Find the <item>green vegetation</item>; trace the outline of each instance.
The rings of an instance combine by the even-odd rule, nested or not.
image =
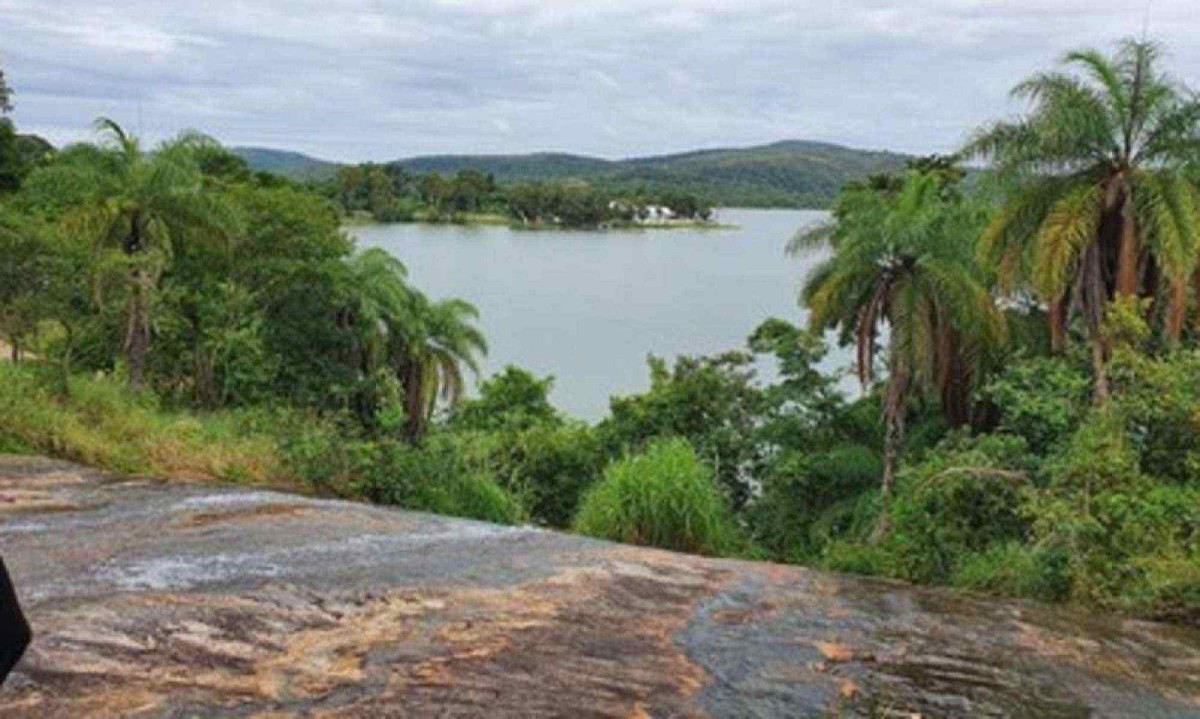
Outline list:
[[[259,174],[212,142],[189,134],[149,154],[110,122],[106,143],[74,146],[35,163],[0,201],[0,328],[13,360],[0,367],[0,449],[58,454],[118,470],[287,483],[314,491],[505,522],[529,521],[619,540],[718,555],[750,556],[1105,609],[1195,625],[1200,615],[1200,100],[1160,70],[1153,46],[1127,41],[1112,58],[1088,50],[1066,58],[1081,74],[1040,74],[1016,89],[1033,104],[1029,116],[983,129],[963,152],[993,159],[997,171],[971,187],[952,157],[913,160],[902,174],[872,175],[841,190],[829,225],[794,240],[794,253],[825,243],[833,252],[808,278],[800,299],[810,312],[809,329],[767,318],[743,348],[708,357],[651,358],[649,391],[612,399],[610,416],[592,426],[563,417],[547,400],[552,381],[510,366],[466,398],[467,380],[486,348],[473,307],[459,299],[432,300],[415,288],[400,262],[380,251],[358,252],[339,228],[342,205],[367,213],[402,201],[394,168],[347,168],[333,196]],[[402,176],[419,204],[489,213],[500,201],[535,225],[548,215],[597,224],[613,200],[578,184],[502,186],[483,174]],[[862,395],[851,399],[838,390],[840,375],[820,372],[828,335],[854,351]],[[752,370],[763,359],[779,368],[775,381],[764,385]]]
[[[844,184],[864,179],[873,174],[894,172],[903,168],[906,158],[899,154],[858,150],[820,142],[784,141],[758,147],[704,150],[679,154],[614,161],[568,154],[542,153],[523,155],[453,155],[420,157],[400,160],[380,166],[389,173],[402,172],[416,176],[436,174],[447,178],[468,170],[490,176],[501,187],[532,183],[567,185],[584,183],[612,197],[654,197],[670,191],[706,198],[716,206],[826,208]],[[252,148],[236,148],[237,152],[256,170],[275,172],[296,181],[329,180],[338,172],[336,166],[298,154]]]
[[[651,444],[644,453],[619,460],[606,469],[603,479],[583,500],[574,524],[575,530],[584,534],[623,542],[705,554],[720,554],[735,551],[739,543],[733,517],[709,469],[698,460],[687,441],[676,439]]]
[[[500,187],[492,175],[469,169],[445,177],[435,172],[421,175],[410,174],[400,165],[367,164],[339,168],[330,180],[311,184],[312,189],[330,198],[350,219],[365,218],[380,222],[416,222],[508,224],[523,228],[576,228],[591,229],[616,226],[674,226],[680,222],[703,224],[711,220],[712,210],[698,196],[676,191],[657,193],[619,194],[579,181],[525,183]]]
[[[165,408],[154,394],[131,395],[121,384],[107,379],[73,376],[67,394],[60,393],[57,378],[44,377],[38,367],[0,363],[0,446],[9,450],[54,455],[112,471],[160,475],[211,477],[230,481],[287,485],[291,482],[273,440],[262,428],[275,420],[265,412],[233,411],[199,416],[185,410]]]
[[[939,396],[946,420],[956,427],[970,421],[969,398],[976,372],[972,361],[1003,335],[1003,318],[993,305],[965,238],[978,233],[986,219],[985,208],[961,199],[937,174],[913,172],[887,191],[855,186],[844,192],[835,208],[835,223],[797,237],[790,248],[795,253],[807,245],[828,242],[835,254],[813,271],[803,293],[814,327],[838,329],[844,339],[854,338],[859,380],[866,386],[874,377],[875,355],[883,325],[888,328],[887,375],[883,407],[885,429],[879,534],[887,533],[888,506],[904,436],[904,421],[910,392]]]

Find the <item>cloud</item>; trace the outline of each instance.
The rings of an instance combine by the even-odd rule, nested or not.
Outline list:
[[[0,62],[17,91],[17,123],[61,142],[85,137],[96,114],[112,115],[158,140],[192,126],[230,143],[290,147],[337,159],[381,159],[428,152],[564,150],[618,156],[799,137],[920,152],[951,150],[975,124],[1015,110],[1006,93],[1015,82],[1079,45],[1104,45],[1142,30],[1146,6],[1124,0],[278,0],[55,0],[0,0]],[[1191,0],[1154,0],[1149,31],[1167,43],[1173,70],[1182,78],[1200,86],[1200,23]]]

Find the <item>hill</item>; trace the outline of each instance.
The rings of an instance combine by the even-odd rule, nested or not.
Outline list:
[[[297,181],[320,180],[332,177],[340,164],[323,160],[298,152],[256,147],[237,147],[230,150],[243,159],[254,170],[274,173]]]
[[[826,207],[843,184],[875,173],[901,170],[909,157],[898,153],[862,150],[826,143],[790,140],[755,147],[709,149],[666,155],[613,160],[562,153],[537,153],[518,155],[442,155],[413,157],[394,161],[411,172],[447,174],[470,168],[493,174],[502,183],[538,180],[576,179],[616,189],[678,190],[701,194],[717,205],[734,206]],[[246,159],[254,169],[276,172],[298,179],[320,179],[312,171],[329,172],[332,165],[300,154],[240,147],[234,151]]]

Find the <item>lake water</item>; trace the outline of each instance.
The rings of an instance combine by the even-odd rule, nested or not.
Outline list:
[[[758,323],[772,315],[797,323],[805,319],[796,299],[801,280],[818,257],[788,258],[783,249],[796,230],[822,221],[827,212],[729,209],[719,212],[719,221],[737,226],[730,229],[672,229],[593,232],[515,231],[505,227],[402,224],[351,227],[361,245],[383,247],[407,265],[412,283],[433,297],[459,296],[477,305],[490,347],[484,370],[489,374],[511,363],[555,378],[552,398],[556,406],[577,417],[596,421],[607,412],[609,396],[644,391],[649,385],[646,355],[708,354],[739,347]]]

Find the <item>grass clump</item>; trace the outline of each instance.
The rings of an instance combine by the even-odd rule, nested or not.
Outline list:
[[[715,480],[712,471],[697,458],[690,444],[680,438],[655,442],[642,454],[628,456],[613,463],[605,470],[602,481],[585,496],[574,523],[574,530],[586,535],[629,543],[710,555],[728,554],[740,547],[739,533],[730,509]]]
[[[253,419],[247,413],[223,412],[201,415],[164,409],[152,394],[130,395],[118,382],[100,377],[75,376],[70,379],[69,393],[63,395],[57,380],[45,376],[37,367],[0,363],[0,448],[10,451],[42,453],[122,473],[195,476],[249,483],[272,483],[282,481],[282,467],[273,436],[249,429]]]

